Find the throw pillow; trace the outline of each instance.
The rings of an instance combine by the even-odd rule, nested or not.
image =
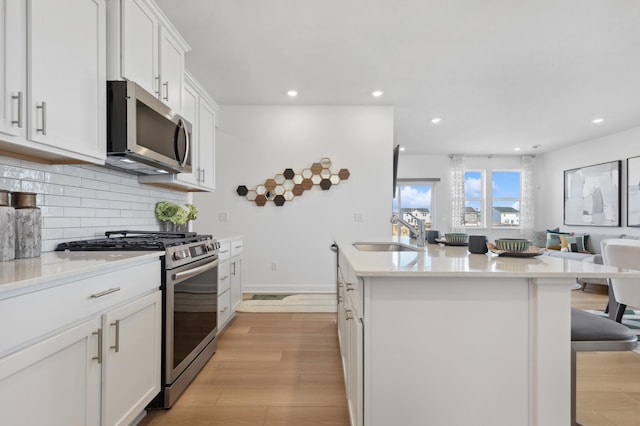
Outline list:
[[[566,248],[570,252],[589,253],[586,249],[588,234],[584,234],[582,235],[560,235],[561,243],[562,248]]]
[[[561,232],[553,230],[547,230],[547,235],[546,248],[550,250],[561,250],[562,246],[562,242],[560,238],[561,235],[572,235],[568,232]]]

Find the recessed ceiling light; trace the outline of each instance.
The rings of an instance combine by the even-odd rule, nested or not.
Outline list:
[[[592,121],[593,124],[599,124],[603,122],[604,120],[605,119],[600,117],[598,118],[594,118]]]
[[[381,90],[376,90],[371,93],[373,97],[378,97],[382,96],[384,92]]]
[[[515,150],[513,151],[519,151],[522,149],[518,147],[517,147],[513,149]]]
[[[295,90],[289,90],[287,93],[288,96],[292,97],[296,97],[298,94],[299,93]]]
[[[406,148],[401,146],[399,149],[401,151],[405,151]]]
[[[431,119],[431,121],[433,124],[437,124],[441,122],[442,119],[439,117],[435,117]]]

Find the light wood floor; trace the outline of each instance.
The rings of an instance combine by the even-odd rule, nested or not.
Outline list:
[[[238,313],[233,323],[225,329],[219,339],[217,352],[173,407],[167,411],[151,411],[139,425],[173,425],[196,426],[201,425],[250,426],[303,425],[348,426],[349,422],[337,336],[335,314],[310,314]]]
[[[240,313],[220,337],[217,352],[170,411],[151,411],[140,424],[145,426],[180,425],[191,426],[206,425],[245,426],[276,425],[349,425],[339,354],[334,314],[256,314]],[[578,406],[577,419],[583,426],[640,425],[640,355],[632,352],[586,353],[577,354],[577,402]],[[602,309],[607,301],[606,286],[588,286],[585,291],[572,291],[573,306],[583,309]]]

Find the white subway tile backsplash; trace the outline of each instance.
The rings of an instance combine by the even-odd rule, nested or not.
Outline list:
[[[53,165],[43,164],[0,156],[0,189],[12,191],[25,191],[38,193],[37,202],[42,211],[43,223],[43,251],[53,251],[58,244],[70,240],[103,237],[106,231],[123,230],[139,230],[154,231],[160,229],[160,224],[155,217],[155,204],[160,201],[171,201],[181,205],[190,201],[189,194],[152,186],[139,185],[136,176],[95,165]]]

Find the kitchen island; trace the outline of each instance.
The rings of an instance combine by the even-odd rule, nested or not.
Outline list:
[[[622,271],[615,268],[545,256],[523,258],[470,254],[465,247],[429,245],[416,251],[379,252],[357,250],[350,241],[338,241],[338,324],[351,422],[355,425],[375,426],[397,424],[405,426],[440,425],[512,425],[567,426],[570,422],[570,289],[576,278],[621,277],[640,278],[640,272]]]

